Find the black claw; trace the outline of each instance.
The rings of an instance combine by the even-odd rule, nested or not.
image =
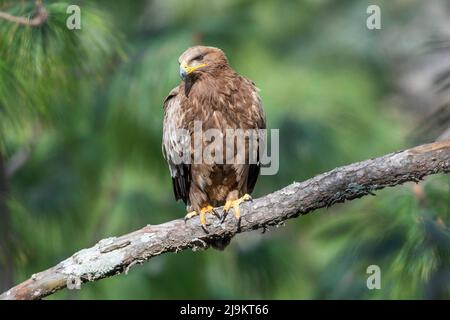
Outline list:
[[[241,228],[241,219],[242,217],[241,216],[236,219],[238,219],[237,222],[237,226],[238,232]]]
[[[214,209],[213,208],[212,212],[216,217],[217,218],[220,220],[223,218],[219,215],[219,213]]]
[[[184,221],[185,223],[191,218],[193,217],[188,217],[188,215],[185,215],[184,217]]]
[[[209,232],[206,227],[206,226],[202,224],[201,226],[203,230],[206,234],[209,234]]]
[[[220,221],[221,225],[225,220],[225,219],[228,214],[229,213],[225,211],[224,210]]]

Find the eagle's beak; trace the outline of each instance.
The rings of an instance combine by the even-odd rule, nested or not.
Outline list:
[[[180,64],[180,71],[179,69],[180,76],[183,80],[184,79],[190,74],[196,70],[202,67],[206,66],[206,64],[202,63],[195,66],[190,67],[184,62]]]
[[[184,80],[188,74],[185,68],[181,65],[180,66],[179,71],[180,77]]]

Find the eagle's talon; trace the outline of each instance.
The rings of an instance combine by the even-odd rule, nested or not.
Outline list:
[[[211,213],[213,214],[220,219],[220,217],[218,214],[211,205],[207,205],[199,210],[199,212],[195,211],[190,212],[186,215],[184,219],[185,223],[189,219],[195,216],[199,215],[200,223],[203,230],[207,233],[209,233],[206,228],[206,214]]]
[[[241,216],[240,209],[240,204],[246,201],[252,201],[252,197],[248,194],[245,194],[245,195],[238,199],[234,200],[230,200],[226,201],[224,208],[223,207],[224,217],[229,212],[231,208],[233,208],[235,217],[238,219],[239,225],[240,223]]]
[[[190,219],[195,216],[199,214],[195,211],[190,211],[192,212],[187,213],[184,218],[185,224],[189,218]]]

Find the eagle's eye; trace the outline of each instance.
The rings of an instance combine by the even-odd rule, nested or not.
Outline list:
[[[205,54],[198,54],[198,55],[191,59],[191,61],[200,61],[204,58]]]

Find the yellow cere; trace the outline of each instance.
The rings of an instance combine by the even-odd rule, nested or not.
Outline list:
[[[182,65],[181,65],[188,75],[189,74],[190,74],[196,70],[202,67],[206,66],[206,64],[202,63],[195,66],[189,67],[186,63],[182,63]]]

